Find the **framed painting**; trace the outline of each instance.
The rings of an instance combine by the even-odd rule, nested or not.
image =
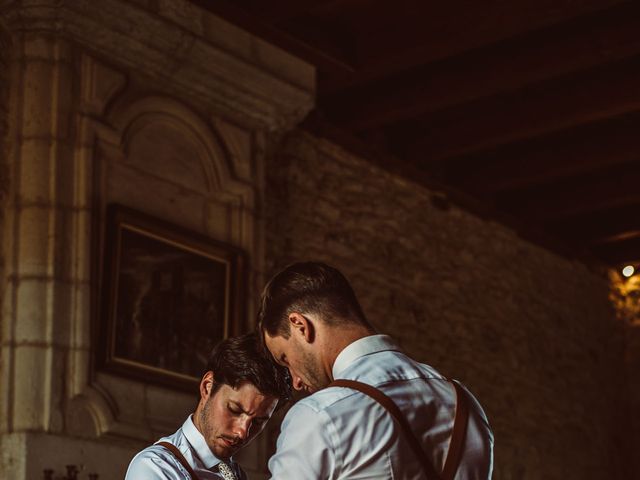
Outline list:
[[[215,344],[229,335],[239,333],[242,314],[240,306],[241,288],[244,281],[244,264],[242,252],[236,248],[118,205],[110,205],[107,210],[105,257],[99,325],[98,369],[174,388],[197,391],[197,385],[205,369],[209,353]]]

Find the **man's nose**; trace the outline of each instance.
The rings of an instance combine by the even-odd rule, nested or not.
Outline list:
[[[251,422],[252,422],[251,418],[245,417],[247,418],[242,418],[238,419],[235,426],[234,433],[239,439],[243,441],[247,439],[251,426]]]

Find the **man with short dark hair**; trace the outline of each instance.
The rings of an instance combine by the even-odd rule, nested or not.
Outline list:
[[[222,340],[212,351],[207,366],[207,370],[200,383],[200,399],[194,414],[190,415],[179,430],[138,453],[130,463],[125,480],[171,480],[224,478],[229,479],[245,479],[246,475],[231,456],[260,433],[276,408],[277,402],[286,400],[290,393],[289,379],[285,369],[273,364],[267,357],[256,333]]]
[[[281,480],[375,478],[485,480],[492,476],[493,435],[481,406],[469,391],[457,382],[449,381],[430,366],[419,363],[405,355],[389,336],[377,334],[368,322],[348,281],[338,270],[322,263],[306,262],[291,265],[273,277],[266,286],[262,295],[259,323],[265,344],[277,363],[289,369],[295,389],[308,391],[311,395],[296,403],[285,416],[277,444],[277,453],[268,461],[272,479]]]

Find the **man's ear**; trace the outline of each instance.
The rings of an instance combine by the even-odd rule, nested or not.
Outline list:
[[[207,371],[203,376],[200,385],[200,394],[202,400],[206,400],[209,396],[213,390],[214,385],[215,381],[214,379],[214,375],[212,371]]]
[[[315,326],[311,320],[307,317],[297,312],[293,312],[289,314],[289,321],[292,334],[297,334],[302,336],[305,342],[310,343],[314,342],[315,334]]]

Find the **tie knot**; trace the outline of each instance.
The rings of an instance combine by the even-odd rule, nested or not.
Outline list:
[[[237,478],[229,464],[223,461],[221,461],[218,466],[220,472],[222,476],[225,480],[237,480]]]

